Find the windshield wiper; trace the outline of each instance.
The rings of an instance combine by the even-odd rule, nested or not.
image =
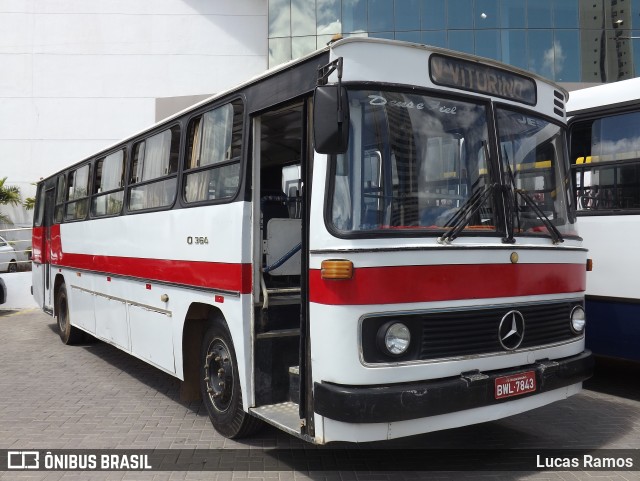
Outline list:
[[[473,215],[483,206],[486,199],[490,196],[497,184],[486,185],[482,188],[477,190],[472,194],[452,217],[445,223],[445,227],[450,227],[442,236],[438,238],[438,243],[444,244],[451,243],[469,223],[472,219]]]
[[[564,242],[563,236],[557,228],[540,208],[535,201],[529,194],[528,192],[522,189],[518,189],[514,187],[514,193],[517,199],[518,193],[522,199],[528,204],[540,219],[548,231],[551,236],[553,244],[556,244]],[[516,203],[516,213],[517,211],[517,201]]]
[[[554,244],[563,243],[564,239],[561,233],[544,212],[540,208],[535,201],[526,190],[517,188],[515,180],[515,176],[511,167],[507,151],[504,148],[504,153],[506,162],[507,170],[512,187],[513,195],[513,211],[518,223],[518,229],[521,229],[519,211],[517,200],[518,194],[524,200],[539,218],[548,231]],[[514,241],[513,236],[509,240]]]

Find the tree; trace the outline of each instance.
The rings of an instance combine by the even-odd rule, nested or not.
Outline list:
[[[15,186],[6,186],[5,184],[8,177],[3,177],[5,178],[0,179],[0,205],[16,205],[21,204],[22,201],[19,187]],[[4,214],[0,213],[0,222],[10,224],[12,223],[10,219]]]
[[[23,206],[27,211],[32,210],[36,207],[35,206],[36,201],[35,197],[28,197],[23,201]],[[33,183],[30,185],[37,186],[37,183]]]
[[[27,198],[26,198],[23,204],[24,208],[27,210],[33,210],[35,206],[35,198],[33,197],[29,197]]]

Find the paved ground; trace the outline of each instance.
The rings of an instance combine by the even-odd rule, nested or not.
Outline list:
[[[179,401],[177,380],[106,344],[99,342],[77,346],[63,346],[59,340],[53,318],[35,310],[0,312],[0,449],[112,449],[116,448],[155,449],[214,449],[304,448],[306,444],[269,426],[253,439],[236,442],[223,438],[214,431],[201,403],[183,403]],[[496,422],[419,436],[391,443],[375,443],[374,447],[416,447],[448,449],[545,449],[636,449],[640,447],[640,367],[634,366],[622,368],[607,366],[597,370],[595,377],[581,394],[566,401]],[[225,480],[248,479],[299,479],[373,481],[392,479],[418,480],[428,476],[422,472],[321,471],[247,471],[239,458],[233,472],[34,472],[28,473],[0,472],[0,479],[110,479],[119,480],[210,479]],[[553,479],[560,480],[593,479],[639,480],[640,472],[542,472],[439,472],[429,473],[428,478],[447,479]],[[340,450],[356,453],[362,446],[339,445]]]

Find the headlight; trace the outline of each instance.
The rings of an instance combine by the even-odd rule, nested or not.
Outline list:
[[[405,353],[409,346],[411,338],[410,332],[408,328],[405,324],[398,322],[390,322],[382,325],[378,332],[378,342],[379,346],[386,354],[394,356],[399,356]]]
[[[586,323],[586,318],[584,309],[580,306],[577,306],[572,310],[570,318],[572,331],[577,334],[581,334],[584,330]]]

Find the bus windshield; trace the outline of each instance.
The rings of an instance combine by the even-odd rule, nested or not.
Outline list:
[[[564,128],[537,116],[499,107],[495,110],[503,178],[491,170],[493,164],[489,161],[488,107],[486,103],[393,91],[358,90],[349,92],[350,124],[350,143],[347,152],[336,157],[332,172],[330,218],[332,226],[338,233],[349,234],[376,231],[383,233],[412,231],[437,234],[463,222],[459,229],[467,233],[502,234],[504,220],[496,218],[495,202],[501,201],[490,188],[498,183],[512,187],[512,219],[508,219],[515,235],[550,235],[554,226],[561,235],[575,234],[569,208],[569,185],[567,181]]]
[[[561,234],[575,234],[569,208],[570,196],[565,149],[564,132],[563,128],[540,117],[527,113],[499,108],[496,111],[499,142],[505,178],[503,184],[512,185],[515,193],[514,225],[516,234],[535,235],[549,235],[549,230],[545,226],[543,216],[549,219]]]
[[[350,144],[347,153],[337,156],[333,169],[332,198],[329,216],[333,227],[339,232],[346,233],[408,229],[441,232],[466,201],[480,190],[487,189],[489,184],[486,157],[488,141],[487,104],[393,91],[358,90],[349,92],[349,103],[351,123]],[[490,196],[483,196],[483,204],[476,210],[466,228],[484,231],[496,231]]]

